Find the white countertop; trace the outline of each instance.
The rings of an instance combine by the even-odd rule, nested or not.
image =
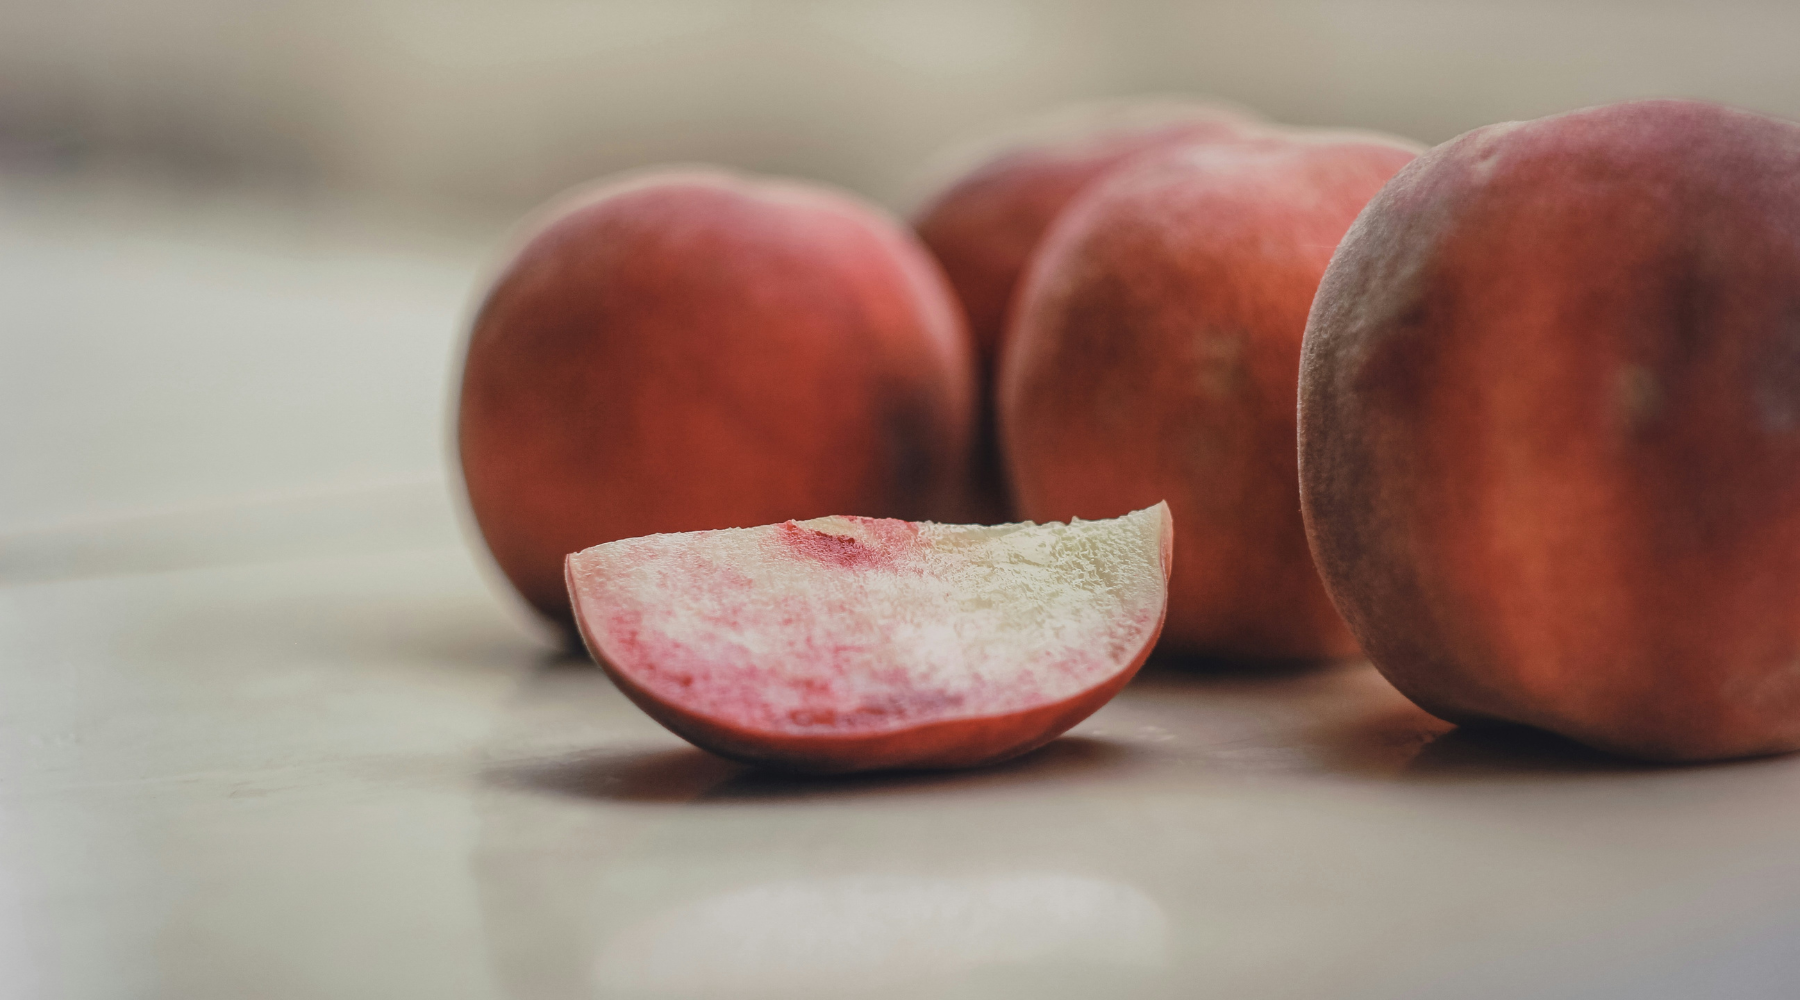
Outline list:
[[[1626,765],[1542,737],[1458,733],[1411,707],[1362,663],[1266,676],[1190,664],[1156,663],[1117,700],[1047,749],[1002,767],[956,774],[800,780],[752,770],[694,750],[631,707],[595,668],[550,648],[462,542],[443,473],[442,410],[457,330],[486,242],[213,200],[180,204],[33,184],[0,186],[0,990],[18,998],[291,998],[680,997],[1777,998],[1800,992],[1800,757],[1677,769]]]

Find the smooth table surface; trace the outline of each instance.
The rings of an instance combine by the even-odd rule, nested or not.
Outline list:
[[[1117,700],[1044,750],[1001,767],[955,774],[799,779],[754,770],[693,750],[626,703],[599,671],[545,642],[461,538],[437,435],[458,317],[481,254],[470,244],[417,242],[338,268],[364,242],[307,231],[316,257],[293,256],[293,237],[117,213],[37,189],[0,196],[3,333],[0,462],[31,474],[0,493],[0,997],[207,1000],[695,997],[1780,998],[1800,989],[1800,758],[1679,768],[1637,767],[1530,734],[1456,732],[1412,707],[1364,664],[1277,670],[1156,661]],[[144,386],[143,320],[200,364],[233,328],[278,345],[313,335],[357,360],[350,391],[327,362],[245,347],[221,396],[182,383],[224,376],[171,361],[159,392]],[[261,301],[307,301],[318,331],[262,322]],[[79,299],[78,343],[35,339],[60,314],[59,291]],[[160,225],[184,235],[120,265]],[[84,261],[140,283],[96,283]]]
[[[1672,769],[1627,766],[1545,740],[1445,732],[1360,664],[1267,677],[1159,663],[1073,734],[1012,765],[958,774],[799,780],[756,771],[693,750],[639,713],[593,667],[529,641],[501,611],[460,548],[440,548],[46,583],[1,589],[0,863],[7,990],[19,997],[1034,997],[1790,997],[1800,968],[1800,760]]]

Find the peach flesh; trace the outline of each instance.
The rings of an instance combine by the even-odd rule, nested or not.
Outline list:
[[[1255,139],[1189,146],[1140,160],[1103,180],[1070,208],[1044,240],[1020,294],[999,381],[1000,431],[1015,501],[1021,516],[1038,520],[1112,516],[1166,496],[1182,528],[1164,645],[1185,652],[1250,660],[1330,658],[1353,654],[1356,644],[1334,610],[1312,565],[1299,512],[1294,444],[1298,359],[1308,308],[1333,248],[1367,200],[1417,152],[1412,144],[1365,134],[1266,130]]]
[[[544,615],[571,625],[562,569],[565,554],[605,541],[654,533],[756,525],[847,510],[915,519],[961,517],[974,403],[971,351],[955,300],[935,263],[909,232],[878,210],[850,196],[812,185],[744,179],[720,172],[682,171],[647,175],[607,185],[556,210],[528,239],[488,293],[469,340],[458,413],[460,457],[471,509],[494,559],[520,593]]]
[[[997,366],[1010,307],[1031,256],[1054,221],[1083,190],[1122,165],[1151,152],[1197,141],[1234,139],[1257,124],[1251,112],[1225,105],[1196,102],[1136,102],[1120,106],[1078,109],[1074,120],[1041,124],[966,171],[932,197],[915,214],[914,225],[921,238],[940,263],[964,307],[977,353],[977,377],[986,398]],[[991,397],[981,405],[982,427],[976,442],[977,489],[990,521],[1011,516],[994,435]]]
[[[567,583],[577,622],[589,649],[628,697],[665,726],[702,748],[736,759],[816,772],[976,766],[1017,756],[1049,741],[1102,706],[1137,672],[1161,631],[1173,535],[1168,509],[1161,504],[1117,519],[1059,525],[958,526],[856,517],[831,517],[745,529],[657,535],[608,543],[567,557]]]
[[[1506,720],[1538,726],[1616,753],[1661,760],[1696,760],[1800,749],[1800,251],[1800,125],[1691,101],[1627,103],[1475,130],[1424,155],[1373,201],[1340,247],[1317,296],[1305,343],[1300,430],[1302,495],[1311,543],[1333,598],[1384,675],[1423,708],[1452,721]]]

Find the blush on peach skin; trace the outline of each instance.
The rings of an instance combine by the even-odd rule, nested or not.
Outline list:
[[[1800,749],[1800,238],[1800,125],[1704,103],[1652,100],[1478,129],[1433,150],[1399,175],[1366,209],[1326,272],[1307,330],[1300,390],[1301,493],[1312,547],[1332,596],[1372,659],[1402,692],[1444,719],[1526,722],[1616,753],[1663,760],[1697,760]]]
[[[1256,118],[1243,108],[1203,102],[1140,100],[1072,110],[1036,125],[972,165],[927,199],[914,216],[914,225],[924,243],[940,262],[965,309],[977,354],[977,374],[982,393],[974,472],[976,497],[986,520],[1004,520],[1011,516],[994,430],[992,383],[1012,301],[1029,261],[1051,224],[1080,193],[1120,166],[1156,150],[1199,141],[1232,139],[1255,127]]]
[[[1187,652],[1244,659],[1325,658],[1352,654],[1356,645],[1326,596],[1312,563],[1300,518],[1294,441],[1297,371],[1307,312],[1333,249],[1366,201],[1417,153],[1413,144],[1369,134],[1265,129],[1236,141],[1188,145],[1140,159],[1107,177],[1073,203],[1043,240],[1016,303],[998,383],[1001,443],[1019,516],[1038,520],[1113,516],[1166,497],[1181,527],[1164,645]]]

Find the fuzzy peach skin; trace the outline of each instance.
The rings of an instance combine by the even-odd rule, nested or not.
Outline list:
[[[831,517],[756,528],[656,536],[618,541],[573,554],[567,559],[567,583],[577,622],[590,651],[629,698],[659,722],[698,746],[735,759],[810,772],[969,767],[1004,760],[1043,745],[1095,711],[1126,684],[1145,660],[1161,629],[1172,549],[1172,520],[1161,504],[1116,520],[1058,525],[957,526],[855,517]]]
[[[1654,101],[1613,105],[1478,129],[1435,149],[1400,174],[1366,210],[1338,251],[1315,302],[1306,338],[1300,394],[1301,493],[1312,547],[1336,604],[1385,676],[1424,708],[1450,721],[1507,720],[1545,728],[1612,752],[1657,760],[1700,760],[1800,749],[1800,125],[1700,102]]]
[[[956,303],[937,266],[909,232],[878,210],[846,194],[802,183],[747,179],[715,170],[648,174],[602,187],[551,213],[501,274],[481,308],[468,343],[457,422],[461,462],[472,512],[497,563],[525,599],[553,620],[570,621],[562,566],[565,554],[606,541],[663,532],[746,526],[849,510],[880,516],[956,518],[961,512],[974,403],[972,352]]]
[[[1301,338],[1314,291],[1337,242],[1366,201],[1417,152],[1408,142],[1361,133],[1266,131],[1253,139],[1182,147],[1139,161],[1110,176],[1072,205],[1045,239],[1020,292],[999,379],[999,431],[1020,515],[1037,520],[1113,516],[1165,496],[1182,528],[1164,643],[1180,651],[1241,659],[1311,659],[1350,655],[1356,644],[1334,611],[1313,568],[1299,512],[1295,450],[1295,394]]]
[[[1198,102],[1145,103],[1096,110],[1079,121],[1052,125],[1010,143],[967,170],[925,201],[913,218],[922,241],[940,261],[968,314],[970,329],[984,363],[992,364],[1005,328],[1005,316],[1016,287],[1036,246],[1059,214],[1087,186],[1125,162],[1149,152],[1194,142],[1236,138],[1259,123],[1249,111],[1227,105]]]
[[[977,377],[983,393],[975,475],[978,492],[991,520],[1010,516],[993,428],[991,386],[1010,305],[1032,253],[1054,220],[1080,192],[1121,165],[1150,152],[1193,142],[1236,138],[1257,124],[1251,112],[1228,105],[1193,101],[1134,101],[1114,105],[1073,109],[1038,124],[979,161],[926,200],[913,217],[917,233],[941,264],[965,309],[977,351]]]

